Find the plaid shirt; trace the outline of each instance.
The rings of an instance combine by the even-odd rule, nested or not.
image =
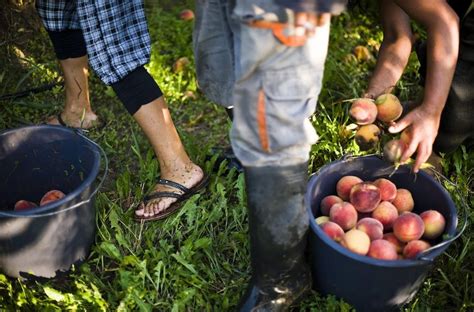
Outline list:
[[[149,62],[151,41],[149,35],[142,0],[96,0],[92,1],[80,0],[36,0],[36,6],[37,10],[47,30],[54,31],[60,31],[68,29],[82,29],[88,56],[91,66],[104,83],[109,85],[120,80],[133,70]]]

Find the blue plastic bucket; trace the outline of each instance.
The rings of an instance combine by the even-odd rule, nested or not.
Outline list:
[[[58,126],[40,125],[9,130],[0,134],[0,191],[0,266],[0,270],[11,277],[37,276],[42,277],[54,277],[57,273],[69,270],[73,264],[85,260],[95,239],[96,228],[95,195],[105,177],[107,167],[101,181],[97,182],[103,151],[98,145],[75,130]],[[51,189],[57,189],[67,194],[64,198],[46,205],[28,210],[20,211],[12,210],[17,200],[24,199],[38,203],[43,195]]]
[[[305,198],[305,203],[310,219],[310,233],[309,237],[311,264],[313,279],[313,287],[319,292],[325,295],[331,294],[341,298],[355,307],[359,311],[386,311],[397,310],[404,304],[410,301],[414,296],[432,267],[434,259],[444,251],[452,241],[459,237],[465,227],[466,221],[460,233],[456,231],[458,220],[457,211],[454,203],[447,191],[435,180],[425,172],[421,172],[415,177],[408,166],[402,166],[389,178],[395,167],[377,156],[367,156],[338,160],[323,167],[310,178]],[[321,199],[328,195],[336,194],[336,182],[345,175],[355,175],[364,180],[374,180],[381,177],[388,178],[396,184],[397,188],[405,188],[411,191],[415,202],[415,212],[419,213],[425,210],[433,209],[442,213],[446,220],[445,237],[451,237],[445,241],[434,242],[434,246],[413,260],[399,260],[393,261],[381,260],[355,254],[348,250],[329,238],[316,223],[314,219],[320,215],[319,206]]]

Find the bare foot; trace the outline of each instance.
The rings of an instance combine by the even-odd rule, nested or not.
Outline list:
[[[86,129],[90,129],[99,125],[100,121],[98,117],[95,113],[91,112],[85,113],[83,121],[82,118],[82,114],[80,115],[69,113],[62,112],[61,117],[65,124],[70,127]],[[63,125],[59,121],[57,116],[52,116],[47,119],[47,124],[54,125]]]
[[[168,175],[163,175],[159,178],[172,181],[181,184],[187,188],[191,188],[196,185],[202,180],[204,173],[200,167],[192,163],[183,171],[177,172],[174,172]],[[144,202],[135,212],[136,216],[141,217],[150,217],[161,212],[166,210],[169,206],[177,200],[176,198],[168,197],[164,197],[148,201],[145,206]],[[153,192],[171,192],[179,194],[184,193],[176,188],[160,184],[156,184]]]

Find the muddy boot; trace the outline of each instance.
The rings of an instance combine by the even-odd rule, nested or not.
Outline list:
[[[249,219],[250,245],[252,276],[245,295],[241,300],[239,311],[286,311],[295,300],[311,288],[311,279],[309,269],[304,256],[309,220],[305,210],[303,202],[307,178],[307,163],[291,166],[244,167],[246,184]]]

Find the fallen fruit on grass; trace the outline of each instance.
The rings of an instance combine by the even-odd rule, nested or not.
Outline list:
[[[364,125],[360,127],[357,131],[355,135],[355,140],[358,146],[359,146],[361,150],[368,150],[376,146],[380,139],[381,132],[380,130],[376,125],[372,124],[367,124],[369,125]]]
[[[420,216],[412,212],[408,212],[401,215],[397,218],[393,224],[393,232],[398,239],[403,242],[407,242],[420,239],[422,237],[424,230],[424,225],[423,221]]]
[[[387,201],[382,201],[376,208],[372,213],[372,218],[373,218],[379,221],[383,224],[384,230],[385,232],[391,229],[395,221],[399,216],[398,217],[398,212],[395,206],[391,203]]]
[[[177,73],[183,71],[186,66],[190,64],[190,62],[188,58],[186,57],[182,57],[175,61],[175,62],[173,65],[173,72]]]
[[[343,201],[341,198],[335,195],[328,195],[321,200],[320,206],[321,214],[324,216],[329,216],[329,212],[331,207],[335,204],[338,203],[342,203]]]
[[[184,9],[186,10],[182,10],[179,15],[180,19],[183,20],[188,21],[194,19],[194,15],[193,11],[189,9]]]
[[[364,98],[361,98],[354,100],[349,111],[350,116],[355,120],[357,124],[361,125],[365,125],[372,124],[376,120],[377,116],[377,107],[372,99]]]
[[[33,202],[25,200],[20,200],[15,203],[14,208],[15,211],[19,211],[31,209],[37,207],[37,204]]]
[[[62,192],[58,190],[52,190],[48,192],[42,197],[42,198],[40,202],[40,206],[43,206],[47,204],[58,200],[66,196],[65,195],[63,192]]]
[[[435,239],[439,237],[444,231],[445,227],[445,219],[443,215],[439,212],[435,210],[428,210],[421,213],[420,216],[424,223],[425,229],[423,236],[423,238],[428,239]]]
[[[351,229],[356,225],[357,221],[357,212],[353,205],[347,202],[337,203],[332,206],[330,210],[330,220],[336,223],[345,231]]]
[[[368,235],[362,231],[355,229],[353,229],[347,232],[346,232],[341,241],[341,245],[346,248],[355,253],[362,255],[366,255],[369,250],[370,246],[370,239]]]
[[[383,236],[383,226],[381,222],[373,218],[365,218],[361,219],[357,222],[356,229],[360,230],[366,233],[369,237],[371,241],[377,240],[382,238]]]
[[[398,253],[402,253],[403,249],[406,244],[405,243],[400,241],[393,233],[394,232],[390,232],[383,235],[383,239],[388,241],[394,245],[397,252]]]
[[[363,182],[359,177],[355,176],[352,176],[348,175],[350,176],[345,176],[343,177],[339,180],[338,181],[336,185],[336,190],[337,194],[341,199],[346,201],[349,200],[351,190],[354,185]]]
[[[394,245],[388,241],[382,239],[378,239],[371,242],[367,256],[378,259],[387,260],[396,260],[398,259],[398,255],[396,249]]]
[[[431,247],[431,246],[428,242],[421,240],[413,240],[409,242],[406,245],[403,250],[403,254],[404,258],[409,259],[415,259],[418,254],[423,251]]]
[[[395,95],[388,93],[380,95],[376,98],[375,102],[378,112],[377,117],[380,121],[388,123],[397,120],[401,115],[403,111],[403,107],[398,99]]]
[[[414,208],[414,200],[410,191],[406,189],[402,188],[398,189],[395,197],[392,203],[396,208],[399,214],[412,211]]]
[[[371,183],[363,182],[357,184],[353,186],[350,192],[350,201],[356,210],[360,212],[370,212],[374,210],[380,202],[381,196],[379,188]]]
[[[405,144],[401,141],[397,139],[395,139],[388,141],[384,146],[383,153],[384,159],[385,159],[390,162],[395,163],[399,163],[402,155],[405,148]]]
[[[320,226],[324,233],[329,236],[332,240],[339,242],[343,237],[345,233],[343,229],[337,224],[333,222],[329,221],[321,224]]]
[[[353,53],[357,59],[357,60],[362,61],[369,61],[373,59],[373,57],[371,53],[366,46],[358,45],[353,49]]]
[[[397,189],[395,184],[389,180],[384,178],[379,178],[372,183],[380,189],[381,196],[381,200],[384,201],[390,201],[390,202],[394,200],[397,194]]]

